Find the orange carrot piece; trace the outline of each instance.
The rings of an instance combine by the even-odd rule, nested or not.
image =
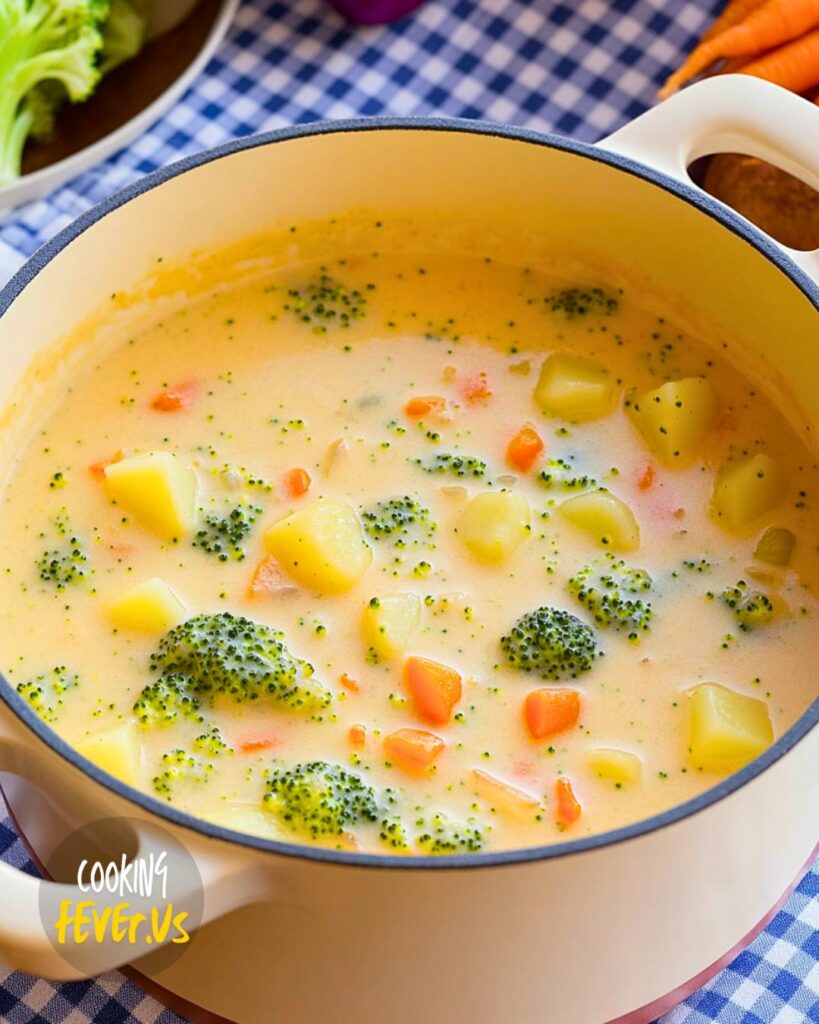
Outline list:
[[[291,498],[297,498],[305,494],[309,489],[312,481],[310,476],[305,469],[298,467],[289,470],[283,474],[283,487],[287,496]]]
[[[671,76],[660,91],[660,97],[667,96],[686,81],[706,70],[717,60],[734,57],[748,57],[781,47],[804,35],[819,24],[819,0],[768,0],[762,6],[751,12],[745,19],[699,45],[692,53],[677,72]],[[815,83],[809,81],[805,88]],[[774,52],[767,57],[776,57]],[[803,91],[797,87],[793,91]]]
[[[446,400],[440,396],[419,396],[409,399],[405,405],[404,410],[405,414],[412,418],[419,418],[426,415],[442,413],[446,407]]]
[[[488,376],[484,370],[465,379],[461,387],[461,392],[467,403],[472,405],[481,402],[486,402],[493,394],[488,382]]]
[[[271,556],[267,556],[261,560],[255,569],[247,590],[248,599],[257,599],[280,593],[288,592],[296,590],[291,581],[285,574],[276,559]]]
[[[356,724],[350,727],[348,735],[349,740],[352,746],[361,748],[365,745],[367,733],[366,728],[362,725]]]
[[[797,93],[802,93],[819,84],[819,29],[818,29],[742,67],[740,73],[760,78]]]
[[[567,777],[559,777],[555,785],[556,807],[556,822],[562,827],[566,827],[577,821],[581,814],[581,807],[574,794],[571,782]]]
[[[99,461],[92,464],[88,467],[91,475],[97,480],[101,482],[105,480],[105,469],[109,466],[121,460],[125,457],[121,450],[115,453],[111,458]]]
[[[151,402],[151,406],[154,410],[167,413],[183,411],[191,406],[199,390],[199,385],[196,381],[190,380],[160,392]]]
[[[406,769],[413,771],[426,771],[444,748],[445,744],[440,737],[427,731],[410,728],[402,728],[384,738],[383,744],[386,755]]]
[[[343,673],[340,677],[339,681],[341,686],[352,693],[358,693],[361,689],[360,683],[356,680],[350,677],[347,673]]]
[[[647,463],[638,481],[638,488],[643,491],[647,491],[652,488],[656,480],[656,470],[652,463]]]
[[[237,744],[241,753],[248,754],[256,753],[271,749],[277,746],[279,742],[279,738],[275,735],[271,733],[260,733],[256,735],[250,735]]]
[[[507,461],[511,467],[522,472],[528,472],[531,468],[535,461],[544,450],[544,444],[537,432],[530,424],[525,424],[510,441],[506,453]]]
[[[573,727],[579,718],[580,708],[580,697],[578,691],[552,688],[542,688],[528,693],[524,703],[524,718],[532,738],[541,739],[552,736]]]
[[[425,658],[413,656],[406,661],[406,679],[408,688],[416,708],[421,716],[434,724],[444,724],[449,721],[453,709],[460,699],[462,692],[461,676],[457,671],[447,666]]]
[[[728,2],[720,15],[703,35],[701,43],[706,42],[737,24],[745,20],[750,13],[768,1],[766,0],[728,0]]]

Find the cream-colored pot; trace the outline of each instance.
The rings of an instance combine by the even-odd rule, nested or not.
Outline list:
[[[151,830],[158,822],[184,842],[199,865],[205,888],[205,925],[185,954],[156,978],[167,990],[240,1022],[391,1024],[599,1024],[617,1019],[646,1022],[681,997],[764,920],[811,859],[819,832],[819,701],[757,761],[684,806],[615,832],[538,849],[463,857],[403,859],[323,851],[248,838],[188,817],[113,780],[66,747],[0,679],[0,767],[9,773],[3,784],[21,828],[42,859],[69,830],[104,815],[133,818],[134,841],[145,851],[158,841]],[[85,215],[38,253],[0,295],[0,406],[35,356],[113,293],[138,282],[160,253],[166,261],[295,221],[366,207],[381,211],[431,210],[553,237],[556,249],[582,239],[585,245],[674,289],[736,333],[784,379],[819,434],[819,254],[789,253],[691,185],[685,169],[693,159],[714,151],[743,151],[769,159],[819,188],[819,109],[758,80],[729,76],[692,87],[596,147],[499,127],[451,121],[336,123],[242,140],[153,174]],[[53,948],[37,910],[41,883],[0,864],[0,959],[18,968],[61,979],[79,974]],[[84,953],[88,974],[117,966],[128,947],[102,943]]]

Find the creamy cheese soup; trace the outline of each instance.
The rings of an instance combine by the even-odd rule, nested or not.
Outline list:
[[[153,286],[153,321],[114,317],[116,344],[88,348],[15,459],[0,506],[0,663],[7,679],[51,726],[86,757],[134,787],[206,820],[267,837],[372,852],[447,854],[532,846],[616,828],[687,800],[758,755],[789,727],[817,694],[816,458],[715,327],[694,332],[646,290],[595,270],[541,271],[538,264],[439,251],[417,253],[373,245],[304,258],[295,229],[289,262],[255,263],[238,275],[235,254],[212,259],[189,296],[179,302],[177,279]]]

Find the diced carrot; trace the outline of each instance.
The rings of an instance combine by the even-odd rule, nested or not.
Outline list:
[[[366,742],[366,738],[367,734],[366,729],[363,725],[357,724],[350,727],[348,735],[351,745],[355,747],[363,747]]]
[[[360,692],[361,687],[359,682],[352,678],[344,672],[339,679],[340,685],[350,692],[355,693]]]
[[[120,461],[125,457],[123,452],[119,450],[111,457],[107,459],[101,460],[92,464],[88,467],[91,475],[97,480],[101,482],[105,480],[105,469],[109,466]]]
[[[656,480],[656,470],[653,464],[647,463],[638,481],[638,488],[643,491],[647,491],[652,488]]]
[[[538,457],[544,451],[544,444],[537,432],[530,424],[526,424],[519,430],[509,442],[506,455],[507,461],[511,467],[522,472],[528,472]]]
[[[295,498],[302,496],[309,490],[311,483],[311,478],[306,470],[302,468],[293,468],[284,473],[283,478],[283,488],[288,497]]]
[[[422,657],[412,656],[406,660],[406,677],[408,689],[418,712],[422,717],[435,724],[443,724],[449,721],[454,707],[461,698],[462,691],[461,676],[457,671],[445,665]]]
[[[465,379],[461,387],[461,393],[468,404],[476,404],[480,402],[486,402],[493,394],[488,382],[488,377],[486,372],[482,371]]]
[[[440,413],[444,411],[446,407],[446,400],[440,396],[417,396],[408,400],[404,408],[405,414],[412,418],[419,418],[426,415]]]
[[[425,771],[429,768],[445,746],[444,741],[438,736],[427,731],[410,728],[402,728],[387,736],[383,742],[385,754],[403,767],[412,771]]]
[[[238,747],[241,753],[246,754],[256,753],[271,749],[275,747],[279,744],[280,740],[278,736],[272,733],[266,732],[258,732],[260,733],[247,735],[246,737],[238,742]]]
[[[577,821],[581,814],[581,807],[574,794],[570,780],[565,777],[559,777],[555,785],[556,807],[556,822],[562,827],[566,827]]]
[[[151,406],[154,410],[167,413],[183,411],[191,406],[199,391],[199,383],[193,380],[189,380],[159,393],[151,402]]]
[[[256,567],[248,587],[247,596],[251,600],[294,591],[295,589],[290,578],[286,576],[276,559],[271,556],[267,556],[260,561]]]
[[[542,739],[559,733],[573,727],[577,722],[580,711],[580,697],[578,692],[573,690],[552,688],[542,688],[529,693],[524,702],[524,717],[530,733],[534,739]]]

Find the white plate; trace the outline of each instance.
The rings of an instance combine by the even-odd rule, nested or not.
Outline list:
[[[0,212],[41,197],[122,148],[143,132],[180,97],[208,62],[224,37],[235,15],[240,0],[223,0],[220,10],[204,43],[194,59],[164,92],[132,118],[107,135],[83,149],[57,162],[27,175],[0,189]]]

